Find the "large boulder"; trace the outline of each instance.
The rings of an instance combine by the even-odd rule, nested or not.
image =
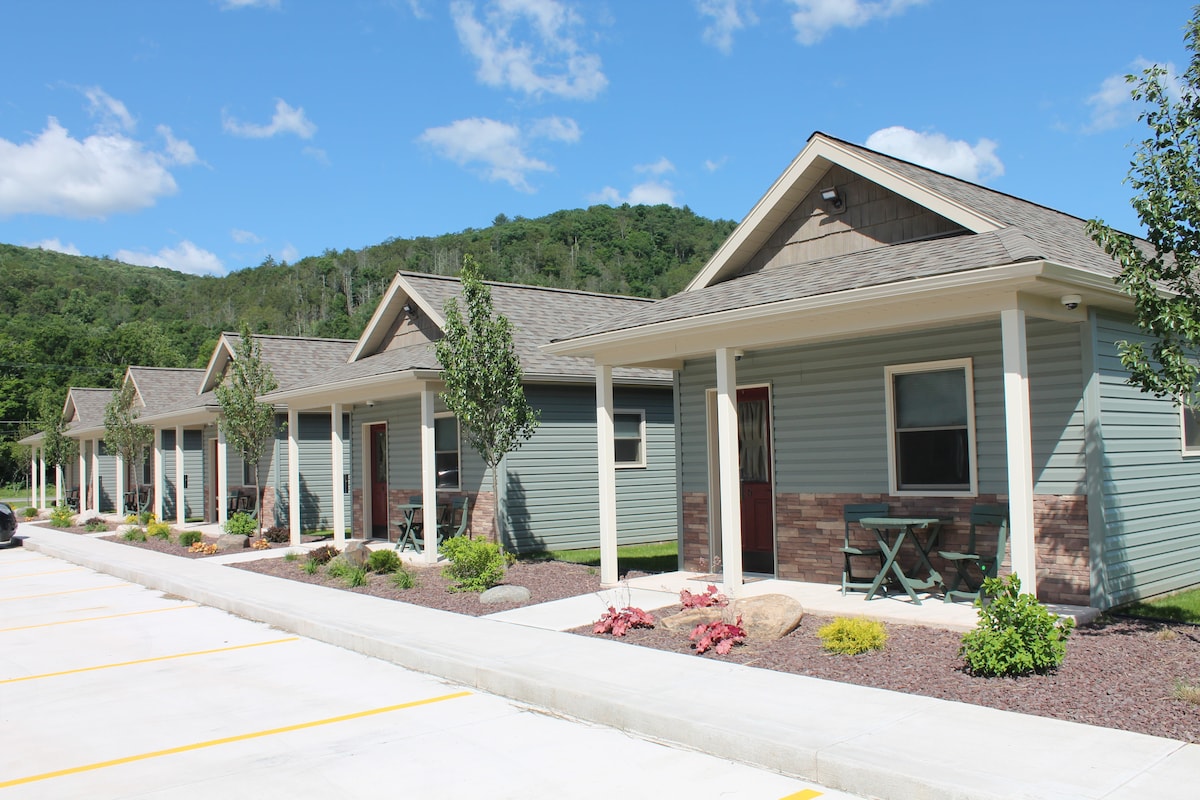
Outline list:
[[[700,624],[705,624],[722,619],[723,607],[713,607],[685,609],[673,615],[660,619],[658,624],[666,630],[689,632]]]
[[[512,585],[499,585],[491,588],[480,594],[480,602],[485,605],[518,604],[528,602],[531,598],[531,592],[527,587]]]
[[[234,551],[244,549],[249,546],[249,536],[238,534],[223,534],[216,540],[216,545],[219,552]]]
[[[352,567],[357,568],[365,567],[368,562],[370,555],[370,550],[367,546],[366,542],[361,540],[348,541],[341,553],[342,559]]]
[[[802,605],[795,599],[780,593],[734,599],[728,606],[687,609],[659,621],[660,625],[667,630],[689,632],[698,625],[720,620],[734,624],[741,616],[741,626],[745,631],[748,639],[759,640],[775,640],[785,636],[797,627],[803,618],[804,612]]]

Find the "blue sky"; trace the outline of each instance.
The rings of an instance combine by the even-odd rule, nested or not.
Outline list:
[[[41,0],[0,5],[6,47],[0,77],[0,241],[210,274],[385,241],[485,227],[500,213],[530,217],[598,203],[672,203],[708,217],[741,220],[817,129],[1083,217],[1099,216],[1117,227],[1138,232],[1125,179],[1134,143],[1145,133],[1121,76],[1155,62],[1179,73],[1188,65],[1181,35],[1192,1],[856,0],[193,0]]]

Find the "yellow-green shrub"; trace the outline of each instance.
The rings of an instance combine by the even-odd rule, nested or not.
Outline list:
[[[838,654],[855,655],[884,647],[887,640],[887,632],[882,622],[865,618],[842,618],[835,619],[818,630],[817,635],[822,641],[824,649]]]

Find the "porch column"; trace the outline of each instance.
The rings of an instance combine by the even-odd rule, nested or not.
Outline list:
[[[421,416],[420,437],[421,488],[424,547],[424,562],[432,564],[438,560],[437,539],[437,521],[436,470],[434,411],[435,393],[428,383],[422,386],[420,398],[420,412]],[[495,498],[494,502],[499,502],[499,498]]]
[[[331,456],[332,488],[334,542],[340,549],[346,541],[343,474],[344,476],[344,444],[342,426],[342,404],[334,402],[331,406]]]
[[[1007,464],[1012,570],[1021,580],[1022,591],[1037,596],[1037,585],[1033,505],[1032,437],[1029,395],[1025,312],[1020,309],[1008,309],[1001,312]]]
[[[91,445],[91,458],[92,468],[90,472],[92,501],[90,508],[99,514],[100,509],[100,480],[99,459],[100,439],[93,439]]]
[[[125,476],[125,467],[123,456],[118,453],[115,457],[115,504],[117,515],[123,518],[125,513],[124,500]]]
[[[154,434],[153,457],[153,484],[154,501],[153,512],[157,520],[163,520],[164,504],[163,490],[164,476],[164,467],[162,445],[162,429],[155,427]]]
[[[289,406],[287,416],[288,438],[287,442],[288,462],[288,506],[290,541],[292,547],[301,545],[301,506],[298,432],[299,422],[297,409]]]
[[[30,498],[29,505],[35,508],[39,508],[38,499],[38,482],[37,478],[38,472],[38,463],[41,457],[39,454],[42,448],[33,445],[30,452],[31,457],[29,479]]]
[[[718,461],[721,515],[722,559],[724,591],[731,596],[739,593],[743,584],[739,460],[735,351],[728,348],[718,348],[716,352],[717,384],[716,394]]]
[[[46,450],[44,445],[40,450],[40,455],[38,460],[39,468],[39,481],[38,481],[40,500],[40,508],[46,508]]]
[[[601,573],[601,586],[616,586],[619,580],[616,509],[614,416],[612,365],[596,364],[596,394],[599,522]]]
[[[228,447],[223,425],[217,422],[217,521],[223,530],[228,518],[229,481],[228,476]]]
[[[55,466],[55,507],[63,505],[65,497],[63,489],[64,472],[61,464]]]
[[[186,518],[185,511],[185,484],[183,440],[183,427],[177,425],[175,429],[175,467],[176,501],[176,524],[180,529],[184,526]]]
[[[77,504],[77,511],[82,511],[86,509],[86,499],[88,495],[88,477],[86,453],[86,440],[80,439],[78,445],[79,451],[79,469],[77,478],[77,482],[79,493]]]

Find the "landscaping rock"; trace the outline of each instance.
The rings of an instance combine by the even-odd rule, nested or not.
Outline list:
[[[75,516],[74,525],[82,526],[92,521],[101,519],[101,515],[96,511],[92,509],[82,511]]]
[[[668,617],[662,618],[659,622],[660,626],[670,631],[680,631],[689,632],[700,624],[705,624],[722,619],[723,608],[712,606],[713,607],[686,609]]]
[[[734,622],[739,615],[743,618],[741,626],[745,631],[748,638],[759,640],[777,640],[787,635],[799,625],[805,613],[802,604],[793,598],[782,594],[769,594],[735,599],[723,611],[723,619],[728,622]]]
[[[485,605],[497,605],[502,604],[525,603],[531,599],[531,593],[529,589],[523,586],[507,585],[500,585],[484,591],[480,596],[480,602]]]
[[[216,544],[219,552],[233,551],[247,548],[249,544],[249,537],[245,535],[235,534],[223,534],[217,539]]]
[[[342,559],[352,567],[358,568],[365,567],[369,559],[370,554],[370,550],[367,546],[365,541],[358,540],[347,542],[341,553]]]

